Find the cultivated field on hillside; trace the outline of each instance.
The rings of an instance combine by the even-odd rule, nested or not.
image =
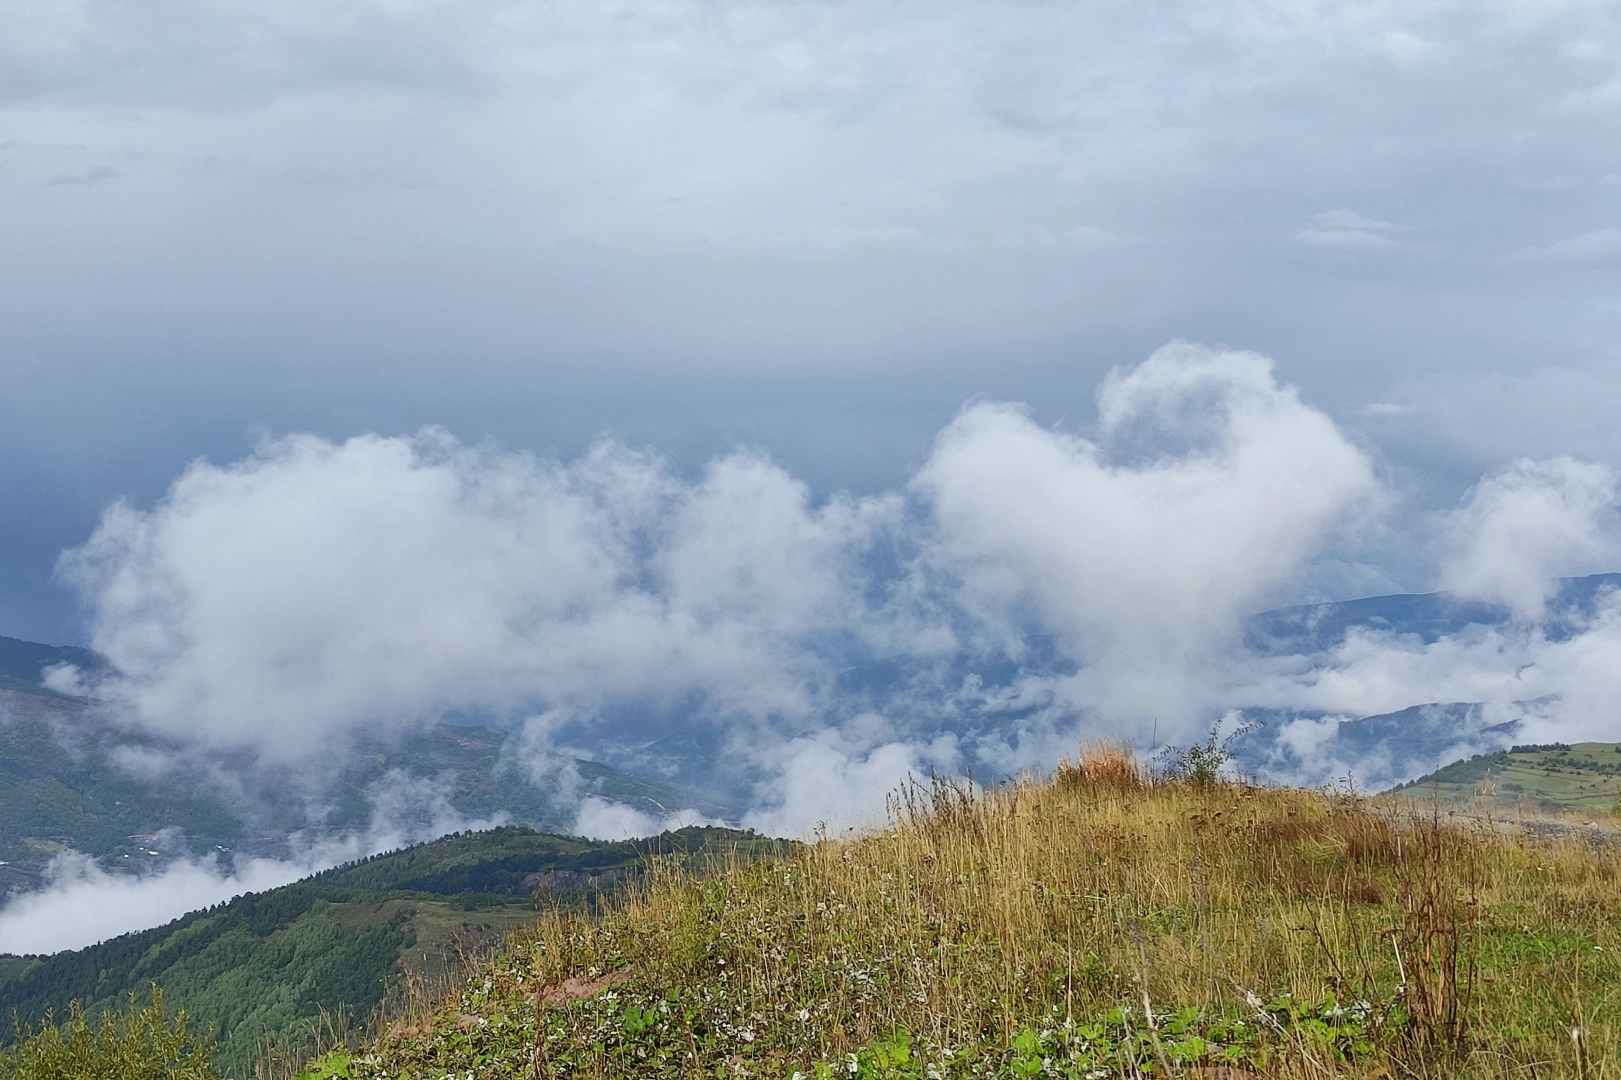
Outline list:
[[[1621,798],[1621,743],[1589,742],[1585,743],[1521,746],[1456,762],[1394,790],[1393,794],[1422,801],[1439,801],[1497,814],[1574,814],[1607,818],[1613,815]]]

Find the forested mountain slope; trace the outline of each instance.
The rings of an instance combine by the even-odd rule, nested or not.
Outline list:
[[[276,1047],[294,1053],[307,1044],[322,1013],[363,1021],[405,970],[431,976],[455,967],[463,954],[476,955],[508,929],[530,922],[548,905],[589,905],[641,873],[650,857],[669,857],[693,866],[781,851],[786,845],[745,832],[693,827],[645,841],[599,842],[510,827],[455,836],[351,864],[278,889],[247,895],[151,930],[130,934],[88,948],[0,964],[0,1014],[34,1025],[52,1010],[59,1016],[76,1000],[94,1015],[158,984],[169,1006],[183,1008],[221,1040],[216,1064],[230,1075],[249,1076],[256,1057]]]

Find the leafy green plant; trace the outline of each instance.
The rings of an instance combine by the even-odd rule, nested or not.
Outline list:
[[[1189,1070],[1221,1067],[1264,1067],[1280,1045],[1304,1045],[1343,1062],[1373,1054],[1385,1018],[1367,1001],[1342,1006],[1332,994],[1313,1002],[1299,1002],[1286,994],[1263,1003],[1246,1016],[1233,1009],[1202,1010],[1191,1008],[1148,1014],[1122,1006],[1090,1020],[1077,1021],[1054,1014],[1041,1023],[1021,1026],[1003,1048],[980,1044],[945,1049],[926,1039],[915,1039],[903,1030],[834,1060],[815,1063],[810,1073],[795,1072],[795,1080],[1030,1080],[1045,1078],[1072,1080],[1186,1075]]]
[[[306,1063],[298,1075],[297,1080],[348,1080],[354,1075],[351,1070],[351,1056],[348,1051],[337,1050],[322,1055]]]
[[[1209,787],[1220,782],[1222,770],[1232,758],[1231,748],[1234,742],[1250,729],[1250,725],[1241,725],[1224,737],[1221,733],[1221,724],[1218,720],[1211,728],[1205,741],[1183,748],[1170,744],[1161,751],[1168,763],[1164,773],[1170,778],[1185,781],[1201,787]]]

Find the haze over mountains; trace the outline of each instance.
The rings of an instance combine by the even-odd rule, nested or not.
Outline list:
[[[1372,791],[1404,783],[1453,761],[1535,739],[1557,729],[1563,697],[1557,684],[1505,680],[1489,700],[1416,702],[1385,714],[1356,718],[1322,709],[1250,707],[1238,715],[1252,726],[1233,746],[1240,766],[1264,778],[1313,785],[1350,777]],[[1418,661],[1438,655],[1459,666],[1446,675],[1459,687],[1469,675],[1467,655],[1488,649],[1531,654],[1604,647],[1604,627],[1621,584],[1621,574],[1610,573],[1561,580],[1537,620],[1517,620],[1509,606],[1464,599],[1445,593],[1395,595],[1280,609],[1247,620],[1245,645],[1253,655],[1275,659],[1330,661],[1331,657],[1389,641]],[[1621,712],[1618,708],[1607,726],[1601,713],[1589,732],[1621,738]],[[1518,689],[1540,696],[1519,700],[1504,700]]]

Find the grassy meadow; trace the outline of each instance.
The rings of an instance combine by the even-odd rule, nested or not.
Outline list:
[[[648,876],[605,916],[558,910],[545,915],[453,996],[412,1002],[367,1044],[317,1060],[307,1075],[375,1078],[592,1077],[1212,1077],[1621,1077],[1621,861],[1613,848],[1572,839],[1548,843],[1432,808],[1321,793],[1149,776],[1126,752],[1100,747],[1046,778],[981,792],[948,781],[900,793],[889,828],[851,839],[828,839],[706,876],[671,866]]]

